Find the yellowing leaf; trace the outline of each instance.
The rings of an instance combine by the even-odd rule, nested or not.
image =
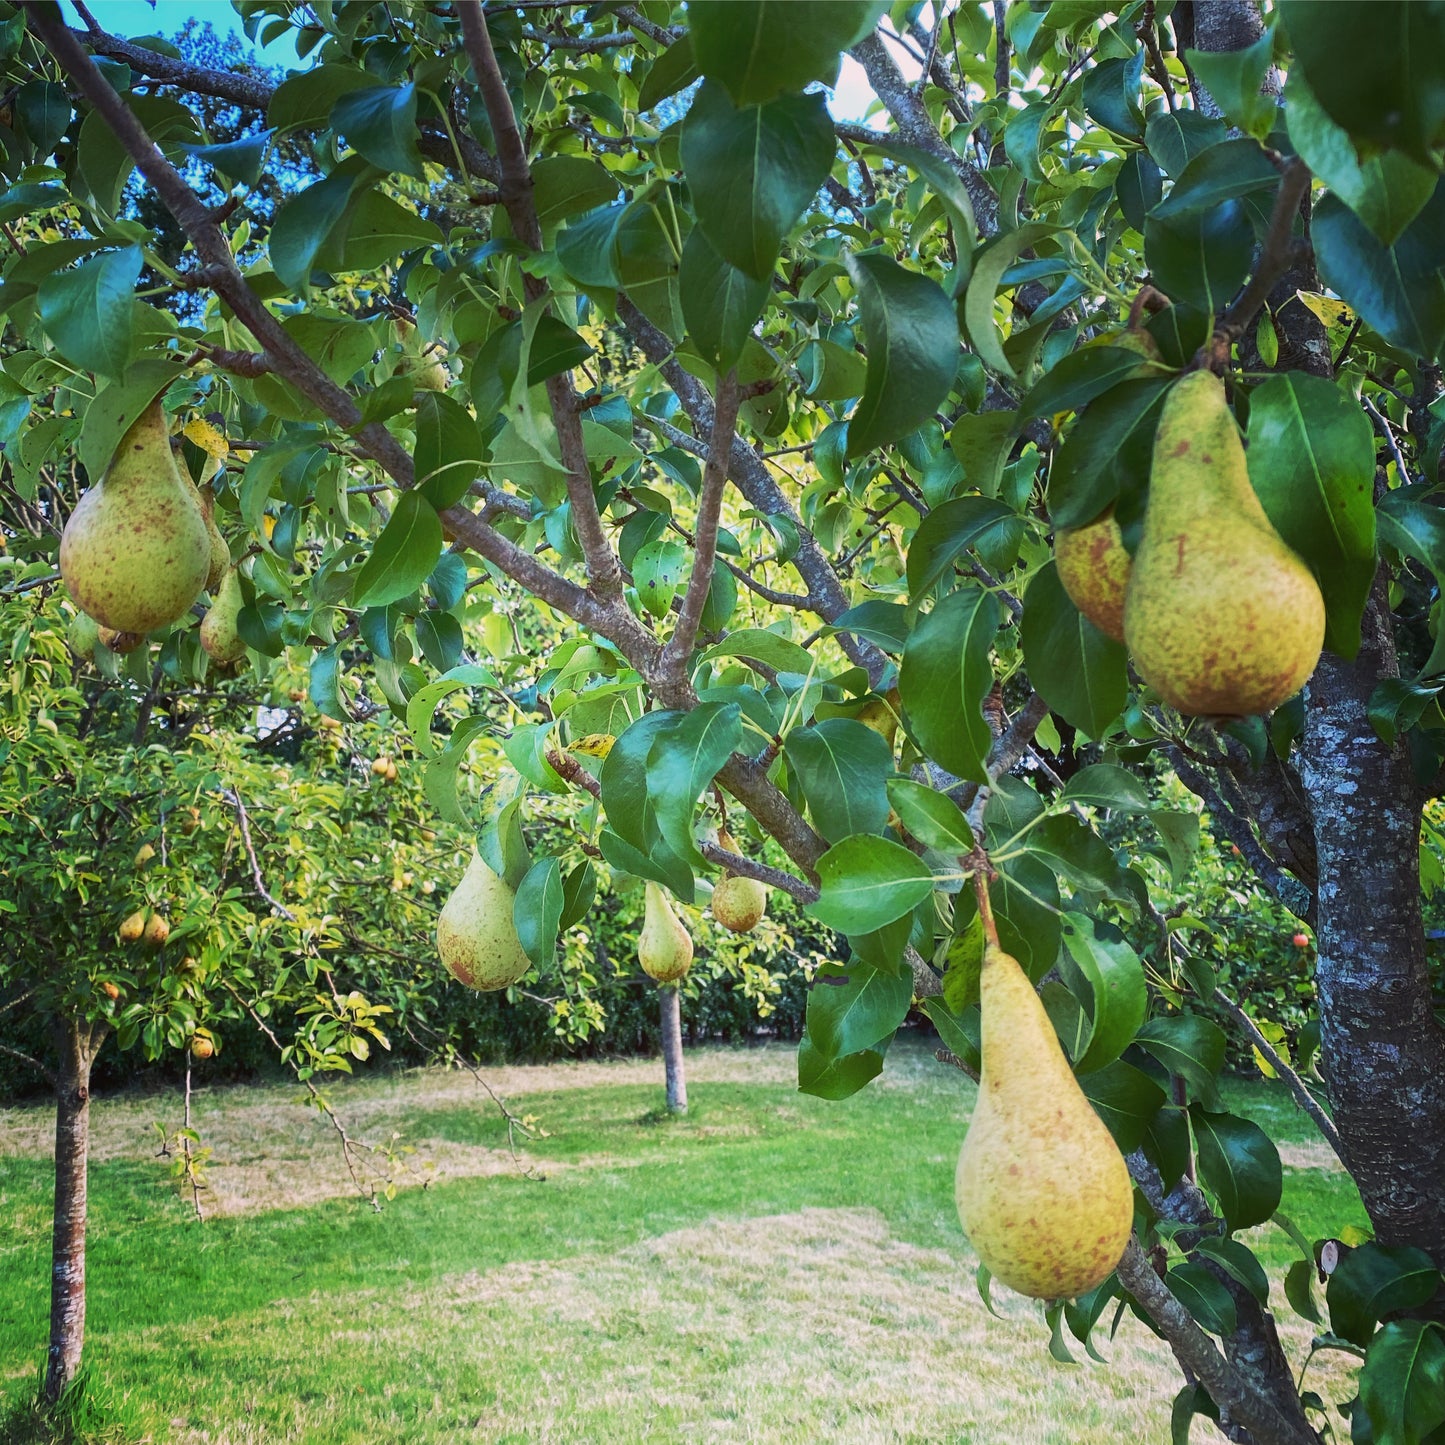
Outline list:
[[[211,424],[202,418],[196,416],[183,428],[183,435],[210,456],[223,461],[229,454],[229,446],[223,435]]]
[[[569,745],[569,752],[599,758],[606,758],[616,740],[613,735],[600,733],[587,735]]]

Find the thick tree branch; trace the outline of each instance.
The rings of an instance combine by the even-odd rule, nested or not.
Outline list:
[[[58,1090],[60,1086],[59,1079],[56,1073],[46,1065],[29,1054],[0,1041],[0,1053],[15,1059],[38,1072],[54,1089]]]
[[[686,678],[688,661],[694,646],[712,582],[722,504],[740,400],[736,371],[730,370],[719,382],[711,435],[699,499],[692,568],[673,635],[661,652],[658,668],[677,682]]]
[[[819,890],[804,880],[786,872],[722,848],[715,844],[705,842],[699,845],[704,858],[738,875],[751,878],[787,893],[804,905],[816,902],[819,896]]]

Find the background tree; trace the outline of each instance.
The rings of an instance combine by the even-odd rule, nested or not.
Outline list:
[[[5,265],[7,457],[19,587],[46,573],[71,498],[40,479],[47,464],[94,477],[125,427],[163,387],[171,410],[209,417],[248,464],[218,495],[219,517],[245,572],[240,626],[256,670],[309,654],[311,703],[338,721],[386,706],[410,729],[437,813],[460,820],[481,735],[500,738],[509,766],[476,818],[481,856],[518,891],[515,920],[542,977],[581,894],[585,859],[696,899],[700,872],[726,867],[788,893],[848,940],[848,961],[819,970],[798,1059],[802,1088],[838,1098],[867,1085],[916,999],[966,1068],[975,1066],[981,899],[1043,996],[1083,1084],[1131,1162],[1139,1232],[1108,1281],[1049,1318],[1083,1340],[1115,1299],[1166,1334],[1186,1375],[1175,1418],[1206,1412],[1238,1440],[1313,1441],[1325,1423],[1281,1348],[1262,1271],[1238,1232],[1276,1215],[1280,1159],[1263,1130],[1219,1108],[1220,1008],[1259,1047],[1196,919],[1160,910],[1193,860],[1196,814],[1165,803],[1172,778],[1204,799],[1214,826],[1317,939],[1320,1063],[1333,1121],[1278,1048],[1275,1057],[1358,1183],[1377,1237],[1346,1253],[1306,1239],[1285,1283],[1289,1307],[1322,1320],[1311,1282],[1325,1269],[1330,1347],[1363,1356],[1353,1438],[1416,1441],[1440,1427],[1445,1340],[1432,1310],[1445,1257],[1445,1062],[1421,917],[1420,824],[1440,774],[1437,487],[1441,269],[1434,11],[1288,0],[1266,21],[1248,0],[1164,7],[725,4],[293,7],[259,0],[238,6],[255,36],[292,32],[314,67],[281,81],[205,68],[24,4],[3,31],[14,99],[0,218],[48,215],[56,228]],[[1131,671],[1125,649],[1081,616],[1058,579],[1049,536],[1114,513],[1126,551],[1137,547],[1160,411],[1184,374],[1220,374],[1248,443],[1249,487],[1324,594],[1327,650],[1303,694],[1262,717],[1181,717]],[[260,224],[245,205],[277,137],[307,137],[322,175]],[[483,667],[463,625],[500,627],[539,614],[572,633],[551,655]],[[865,70],[887,128],[833,123],[816,88],[846,49]],[[175,265],[121,203],[131,165],[189,239]],[[253,127],[224,147],[209,146],[186,96],[232,102]],[[178,170],[195,157],[232,189],[215,207]],[[575,810],[568,849],[537,825],[560,796]],[[203,313],[132,290],[145,266]],[[194,651],[182,626],[128,665]],[[714,787],[743,852],[717,846]]]

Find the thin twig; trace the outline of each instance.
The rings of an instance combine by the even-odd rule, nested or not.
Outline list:
[[[806,905],[816,902],[819,896],[819,890],[804,880],[782,870],[758,862],[743,855],[724,849],[713,843],[705,842],[700,845],[700,851],[705,859],[741,876],[752,878],[789,894],[798,901]]]
[[[295,914],[275,898],[267,889],[252,839],[247,811],[238,789],[222,790],[222,795],[236,811],[244,851],[250,864],[254,885],[259,896],[270,905],[273,910],[289,921],[296,922]]]

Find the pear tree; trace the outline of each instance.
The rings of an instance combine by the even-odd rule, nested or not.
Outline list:
[[[1281,1341],[1277,1311],[1295,1312],[1358,1368],[1351,1438],[1393,1444],[1430,1438],[1445,1417],[1445,1337],[1434,1306],[1445,1265],[1445,1054],[1421,914],[1421,809],[1445,788],[1438,497],[1442,351],[1441,18],[1432,4],[1236,0],[1132,5],[742,0],[312,5],[236,0],[248,36],[295,47],[289,74],[213,67],[36,2],[4,7],[0,44],[9,89],[0,220],[39,228],[4,260],[2,430],[11,589],[54,575],[65,524],[157,396],[179,431],[204,421],[226,450],[213,515],[239,565],[225,602],[253,673],[304,663],[315,710],[341,723],[381,706],[409,730],[436,814],[466,828],[513,911],[486,927],[546,978],[564,928],[588,926],[588,866],[693,907],[728,876],[789,894],[842,943],[812,982],[798,1086],[836,1100],[870,1086],[911,1013],[931,1019],[962,1092],[996,1054],[987,1004],[1005,956],[1035,988],[1081,1100],[1069,1134],[1106,1181],[1128,1163],[1132,1229],[1112,1185],[1090,1193],[1109,1268],[1058,1273],[1078,1294],[1043,1304],[1057,1355],[1132,1311],[1167,1338],[1183,1369],[1176,1429],[1203,1413],[1234,1439],[1300,1445],[1341,1429]],[[1163,800],[1179,784],[1314,940],[1311,1026],[1274,1043],[1187,901],[1200,813]],[[1278,1073],[1360,1189],[1372,1236],[1311,1241],[1279,1214],[1283,1165],[1266,1129],[1223,1105],[1224,1021]],[[204,685],[193,610],[138,643],[134,677],[164,657]],[[980,1250],[1016,1201],[968,1170],[959,1199]],[[1247,1231],[1273,1222],[1298,1250],[1274,1294]],[[1037,1103],[972,1146],[981,1171],[1017,1145]],[[1068,1189],[1069,1170],[1022,1150],[1020,1188]],[[197,119],[220,100],[246,117],[239,136],[218,142]],[[284,144],[295,183],[276,206],[262,178]],[[522,618],[543,618],[563,639],[542,653],[521,646]],[[566,812],[565,848],[541,824]]]

